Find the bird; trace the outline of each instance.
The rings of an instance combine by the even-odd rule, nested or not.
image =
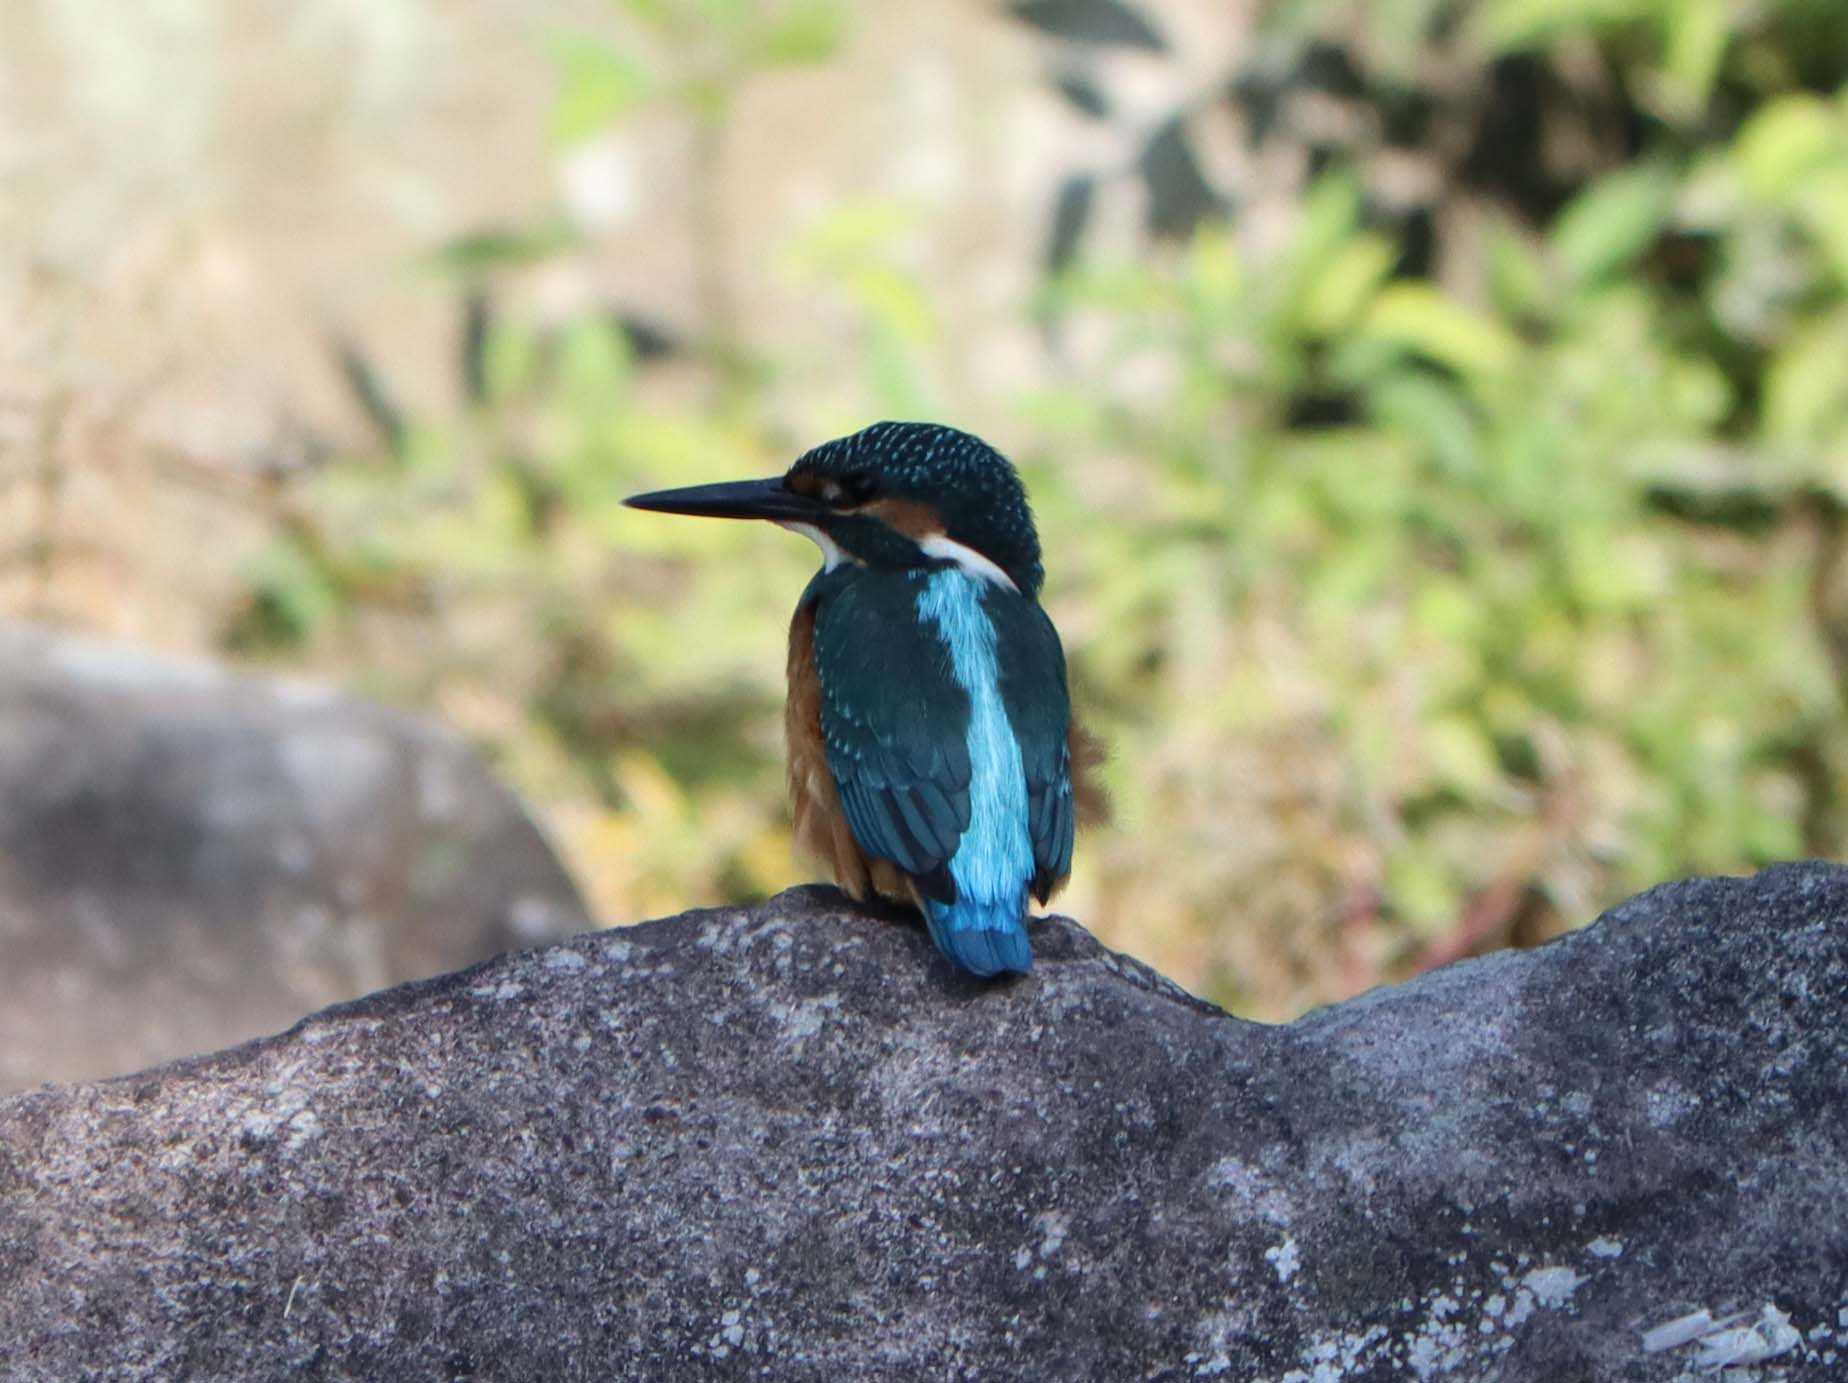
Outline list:
[[[625,504],[657,513],[768,521],[813,540],[822,564],[803,592],[790,623],[785,716],[789,785],[797,841],[830,863],[837,883],[857,901],[874,895],[915,905],[939,951],[964,972],[986,978],[1030,972],[1029,895],[1045,905],[1070,876],[1080,804],[1089,812],[1097,749],[1072,720],[1065,655],[1057,631],[1040,603],[1042,549],[1018,471],[1000,452],[970,433],[935,423],[886,421],[809,449],[780,476],[635,494]]]

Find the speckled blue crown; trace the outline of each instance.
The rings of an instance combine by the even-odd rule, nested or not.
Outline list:
[[[947,536],[983,554],[1002,568],[1025,594],[1036,595],[1043,579],[1040,547],[1027,496],[1015,468],[1003,455],[974,435],[939,424],[885,421],[811,449],[796,461],[790,473],[823,475],[847,482],[859,476],[876,481],[881,495],[927,503],[941,514]]]

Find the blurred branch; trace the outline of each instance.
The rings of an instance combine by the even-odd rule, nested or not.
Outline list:
[[[1078,43],[1127,47],[1157,53],[1166,51],[1167,45],[1149,20],[1121,0],[1013,0],[1010,9],[1018,19],[1052,36]]]
[[[340,339],[334,348],[341,371],[356,402],[377,431],[384,444],[394,456],[402,456],[407,436],[407,421],[382,374],[358,345],[349,339]]]
[[[1504,876],[1474,898],[1457,926],[1445,935],[1427,944],[1418,954],[1412,964],[1412,972],[1420,974],[1464,958],[1505,945],[1518,912],[1532,896],[1532,882],[1526,877]]]
[[[478,287],[465,293],[463,300],[463,326],[460,351],[460,367],[464,396],[470,404],[480,405],[488,400],[486,351],[493,320],[493,304],[486,291]]]

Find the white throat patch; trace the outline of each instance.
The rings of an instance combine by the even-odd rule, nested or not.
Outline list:
[[[846,560],[846,555],[827,533],[815,525],[793,521],[778,521],[778,526],[808,538],[816,544],[821,552],[825,570],[831,571]]]
[[[917,542],[920,549],[932,557],[952,561],[968,575],[988,580],[1011,590],[1019,590],[1011,578],[996,564],[978,552],[941,534],[932,534]]]

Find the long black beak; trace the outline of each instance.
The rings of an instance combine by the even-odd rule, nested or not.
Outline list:
[[[623,502],[631,508],[657,512],[712,517],[815,523],[830,512],[826,504],[785,489],[781,476],[769,479],[718,483],[652,492],[630,497]]]

